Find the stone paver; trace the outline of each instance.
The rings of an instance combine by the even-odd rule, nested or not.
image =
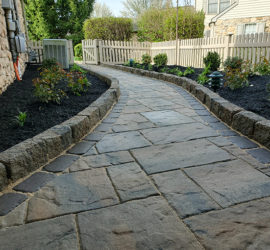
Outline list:
[[[152,146],[147,148],[131,150],[134,156],[142,166],[147,173],[150,174],[188,167],[206,164],[221,161],[230,160],[232,156],[225,151],[219,148],[213,144],[204,139],[199,140],[195,140],[188,142],[169,144],[156,146]]]
[[[48,182],[55,178],[55,175],[47,173],[42,172],[39,172],[35,173],[24,181],[13,188],[15,191],[26,192],[36,192]]]
[[[257,144],[244,137],[240,136],[233,136],[235,137],[230,137],[229,140],[233,143],[240,147],[242,149],[248,149],[257,148],[258,146]]]
[[[70,249],[79,249],[78,241],[76,233],[75,220],[74,216],[69,215],[45,221],[28,224],[22,226],[9,229],[0,230],[0,250],[15,249],[24,249],[41,250],[39,249],[48,250],[57,249],[61,250]]]
[[[141,169],[136,163],[129,163],[121,165],[113,166],[108,168],[108,172],[121,199],[121,200],[125,201],[134,199],[147,197],[151,195],[158,194],[157,191],[151,183],[145,174]]]
[[[168,110],[170,111],[160,111],[148,112],[142,113],[146,118],[158,126],[165,126],[178,124],[187,123],[191,123],[195,121],[188,117],[178,113],[179,112],[172,111]]]
[[[83,141],[81,142],[80,142],[73,147],[68,151],[68,153],[73,154],[81,155],[84,154],[90,150],[91,148],[95,143],[96,142],[90,141]]]
[[[106,167],[108,166],[122,164],[134,161],[134,160],[128,151],[120,151],[118,152],[108,153],[96,155],[82,157],[72,165],[69,169],[70,172],[74,172],[84,170],[88,170],[92,168]]]
[[[183,249],[203,249],[196,240],[194,236],[177,217],[162,198],[153,197],[144,200],[134,201],[117,206],[94,211],[86,212],[78,215],[79,228],[81,233],[81,241],[83,249],[95,250],[96,249],[138,249],[142,250],[155,249],[164,249],[168,250]]]
[[[270,199],[268,199],[246,203],[219,211],[210,212],[206,214],[193,217],[185,220],[185,221],[202,243],[206,249],[242,249],[240,250],[249,249],[269,249],[270,243],[270,212],[269,208],[270,204]]]
[[[94,169],[92,170],[62,175],[56,178],[36,193],[34,197],[29,200],[27,221],[32,221],[44,219],[66,214],[71,213],[104,207],[118,203],[118,199],[104,169]]]
[[[0,216],[0,229],[14,226],[18,226],[24,224],[25,216],[26,218],[27,205],[27,201],[25,201],[18,206],[7,214],[3,216]]]
[[[44,170],[51,172],[58,173],[56,172],[61,172],[68,168],[71,164],[79,158],[78,156],[72,155],[65,155],[58,157],[58,158],[49,164],[44,167]]]
[[[121,95],[119,101],[105,119],[90,133],[65,154],[59,157],[34,174],[3,191],[0,197],[0,249],[108,249],[112,250],[133,249],[173,249],[260,249],[270,249],[269,209],[270,201],[270,153],[229,128],[213,115],[193,96],[178,86],[157,80],[97,66],[88,66],[98,72],[116,78],[120,81]],[[11,170],[0,164],[0,176],[6,178]]]
[[[185,169],[185,172],[201,186],[207,193],[211,195],[213,199],[217,201],[221,206],[225,207],[233,205],[238,203],[247,201],[268,196],[270,196],[270,180],[267,176],[256,170],[245,162],[241,160],[237,160],[233,161],[227,162],[222,163],[212,164],[204,166]]]
[[[259,162],[264,163],[270,163],[270,153],[269,151],[265,149],[259,148],[260,149],[256,149],[250,150],[248,151],[250,155],[251,155],[259,161]]]
[[[101,153],[111,152],[127,150],[137,148],[139,148],[152,145],[151,144],[151,143],[146,140],[139,132],[133,131],[132,132],[128,132],[113,134],[107,134],[101,141],[96,144],[97,150]]]
[[[141,131],[145,137],[147,139],[153,143],[154,144],[166,144],[176,142],[182,142],[197,139],[209,137],[218,135],[216,131],[200,123],[190,123],[192,124],[187,124],[177,125],[165,127],[146,129]]]
[[[7,214],[11,211],[18,206],[27,199],[27,196],[24,195],[19,193],[7,193],[1,196],[0,197],[0,216],[3,216]]]
[[[185,217],[198,214],[212,210],[220,208],[217,203],[216,203],[199,187],[191,180],[185,175],[180,171],[178,170],[160,174],[156,174],[152,176],[159,190],[164,194],[166,198],[172,206],[177,212],[181,218],[185,218]]]

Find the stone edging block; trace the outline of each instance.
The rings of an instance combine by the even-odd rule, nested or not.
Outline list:
[[[119,83],[117,79],[86,69],[89,72],[107,83],[110,87],[101,97],[75,116],[64,122],[51,128],[32,138],[24,141],[0,153],[0,191],[10,182],[16,181],[16,180],[25,176],[39,168],[45,164],[51,159],[55,158],[59,155],[74,143],[79,141],[84,136],[100,122],[118,99],[119,99],[120,93]]]
[[[208,109],[212,112],[224,122],[238,131],[252,139],[253,139],[270,149],[270,121],[250,111],[246,111],[242,108],[236,105],[231,103],[209,89],[203,86],[192,80],[185,77],[180,77],[164,73],[160,73],[138,69],[136,69],[120,65],[103,65],[103,66],[125,71],[136,74],[170,82],[182,87],[193,95],[204,104],[208,107]]]

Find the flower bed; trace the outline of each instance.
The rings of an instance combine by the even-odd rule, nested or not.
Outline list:
[[[60,106],[54,106],[47,111],[45,115],[42,114],[46,108],[54,104],[42,104],[40,102],[38,107],[43,107],[44,109],[38,108],[38,116],[35,120],[41,122],[45,120],[45,124],[49,124],[46,119],[53,121],[44,132],[39,133],[35,136],[23,141],[0,153],[0,192],[9,183],[17,180],[25,176],[39,168],[45,164],[50,160],[58,156],[96,127],[96,126],[106,115],[120,96],[120,92],[118,80],[105,75],[101,75],[93,71],[85,69],[90,72],[88,79],[92,80],[92,87],[80,96],[71,97],[71,99],[64,100]],[[25,97],[23,102],[28,108],[31,100],[30,93],[21,85],[21,93],[27,92],[30,98]],[[64,105],[65,101],[69,101],[66,109],[57,109]],[[80,101],[84,94],[86,99],[80,105]],[[16,98],[16,90],[11,97]],[[30,72],[28,78],[34,77]],[[92,100],[89,93],[95,96]],[[100,84],[105,85],[101,89],[99,86]],[[53,117],[59,120],[55,123]],[[94,79],[95,79],[97,86],[93,88],[95,86]],[[56,108],[56,113],[52,114]],[[25,128],[28,125],[26,121]],[[58,117],[63,115],[61,119]],[[31,122],[30,125],[35,126]],[[24,101],[29,99],[29,102]],[[58,125],[53,126],[54,123]],[[29,131],[30,133],[31,127],[30,126]],[[17,125],[19,131],[20,129]]]
[[[62,103],[59,105],[55,103],[42,103],[38,101],[33,94],[34,92],[34,87],[32,81],[35,78],[39,76],[39,66],[28,66],[23,78],[22,82],[15,81],[0,97],[0,107],[1,105],[0,114],[1,119],[0,128],[0,152],[5,150],[17,144],[22,141],[32,137],[58,124],[59,124],[72,117],[88,106],[105,92],[110,87],[104,82],[88,73],[87,78],[91,83],[91,87],[84,93],[80,96],[70,94],[68,98],[64,98]],[[26,112],[27,116],[25,124],[21,127],[16,123],[15,116],[18,116],[19,111]]]

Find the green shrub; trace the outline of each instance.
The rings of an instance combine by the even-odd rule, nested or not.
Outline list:
[[[168,59],[167,54],[163,53],[159,54],[154,57],[154,61],[155,65],[159,68],[159,67],[163,67],[167,65]]]
[[[127,18],[105,17],[103,18],[91,18],[86,20],[83,27],[84,35],[85,39],[100,39],[104,40],[123,41],[127,41],[131,39],[133,29],[132,20],[128,18]]]
[[[82,58],[83,54],[82,49],[82,44],[81,43],[77,44],[74,48],[74,53],[76,58]]]
[[[205,57],[204,57],[203,61],[205,65],[205,67],[208,67],[210,64],[210,68],[208,68],[212,71],[217,71],[220,66],[221,60],[219,54],[216,52],[208,52],[207,56]]]
[[[190,75],[196,72],[195,71],[193,68],[189,67],[184,71],[183,75],[186,76]]]
[[[56,65],[50,68],[46,68],[41,71],[40,77],[33,80],[34,87],[35,87],[34,91],[34,95],[39,99],[39,101],[46,103],[53,102],[59,104],[60,104],[63,98],[66,97],[66,93],[62,90],[58,88],[57,87],[58,82],[64,78],[65,78],[65,71]]]
[[[224,65],[225,72],[228,69],[240,69],[240,72],[242,67],[243,61],[241,58],[237,57],[229,57],[225,60]]]
[[[47,59],[43,60],[42,65],[42,69],[49,69],[58,65],[60,65],[56,62],[58,61],[54,58],[50,58],[52,59]]]
[[[91,83],[89,83],[87,78],[80,72],[79,72],[74,71],[68,74],[67,75],[68,83],[68,87],[74,95],[81,96],[81,93],[86,92],[91,85]]]
[[[243,87],[248,86],[249,82],[248,81],[248,72],[246,71],[244,71],[240,68],[233,69],[231,68],[227,68],[226,72],[225,70],[226,75],[225,77],[226,83],[225,81],[225,86],[227,86],[232,90],[238,89]]]
[[[270,75],[270,65],[269,60],[268,60],[264,57],[263,57],[261,62],[257,64],[255,64],[254,71],[254,72],[259,74],[260,75]]]
[[[70,71],[73,72],[79,72],[85,75],[87,72],[88,71],[86,71],[76,64],[75,64],[71,67]]]
[[[143,55],[142,56],[142,63],[146,65],[147,65],[151,64],[152,60],[151,56],[149,54],[145,54]]]
[[[138,21],[138,35],[139,41],[143,41],[156,42],[163,41],[174,40],[176,36],[176,9],[174,8],[161,9],[155,8],[151,8],[145,11],[139,16]],[[185,39],[203,37],[204,27],[204,16],[205,16],[203,12],[196,12],[193,8],[185,7],[179,7],[178,31],[180,39]]]
[[[209,77],[208,79],[207,74],[211,73],[210,72],[210,63],[209,65],[205,67],[203,71],[198,77],[197,82],[202,85],[204,85],[209,81]]]
[[[180,70],[178,70],[177,75],[177,76],[181,77],[185,74]]]
[[[19,113],[16,117],[15,115],[15,122],[21,127],[23,127],[26,121],[27,117],[27,113],[25,112],[23,112],[19,111]]]

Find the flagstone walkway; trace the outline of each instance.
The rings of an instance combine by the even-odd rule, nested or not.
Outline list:
[[[88,66],[97,71],[118,78],[120,82],[121,98],[108,116],[95,130],[69,151],[15,187],[13,191],[0,197],[0,249],[6,250],[17,249],[41,250],[46,249],[105,249],[114,250],[151,249],[155,250],[184,249],[270,249],[270,197],[270,168],[270,153],[253,142],[233,131],[209,113],[205,107],[181,88],[168,83],[98,66]]]

